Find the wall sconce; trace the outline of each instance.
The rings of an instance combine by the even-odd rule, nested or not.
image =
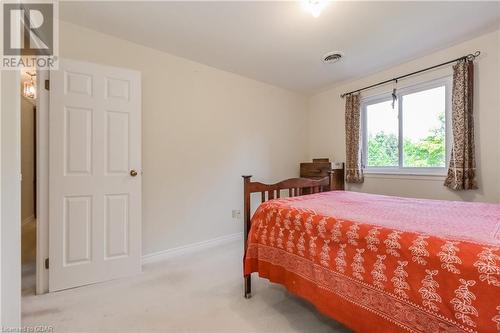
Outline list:
[[[24,82],[23,91],[23,95],[27,98],[32,99],[36,99],[36,84],[35,82],[36,74],[26,73],[26,74],[30,75],[30,79]]]

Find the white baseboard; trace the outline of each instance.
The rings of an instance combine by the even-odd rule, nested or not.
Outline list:
[[[23,220],[22,221],[22,225],[24,225],[28,223],[33,222],[35,221],[35,217],[36,216],[32,215],[28,217]]]
[[[235,241],[242,241],[243,237],[243,232],[228,235],[209,240],[187,245],[148,254],[142,256],[142,264],[146,264],[165,260],[179,255],[196,252],[228,243]]]

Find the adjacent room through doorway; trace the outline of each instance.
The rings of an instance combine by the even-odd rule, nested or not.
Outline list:
[[[22,175],[21,188],[21,245],[22,253],[21,257],[22,269],[22,295],[35,294],[36,278],[36,181],[36,75],[36,69],[27,69],[22,71],[21,84],[21,113],[20,117],[21,121],[21,171]]]

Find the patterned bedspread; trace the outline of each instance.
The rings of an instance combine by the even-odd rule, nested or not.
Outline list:
[[[268,201],[259,207],[253,217],[244,264],[245,275],[257,271],[260,276],[284,285],[292,292],[312,302],[319,310],[358,332],[500,332],[500,205],[490,204],[401,198],[350,192],[336,191]]]

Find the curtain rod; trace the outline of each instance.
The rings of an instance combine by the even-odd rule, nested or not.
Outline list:
[[[473,60],[478,57],[482,53],[479,51],[474,52],[476,53],[466,55],[446,62],[423,69],[410,73],[384,81],[368,86],[355,90],[345,93],[341,94],[340,97],[343,98],[348,95],[359,92],[379,86],[387,84],[392,82],[396,82],[401,79],[421,73],[427,71],[443,66],[462,60],[466,59]]]

